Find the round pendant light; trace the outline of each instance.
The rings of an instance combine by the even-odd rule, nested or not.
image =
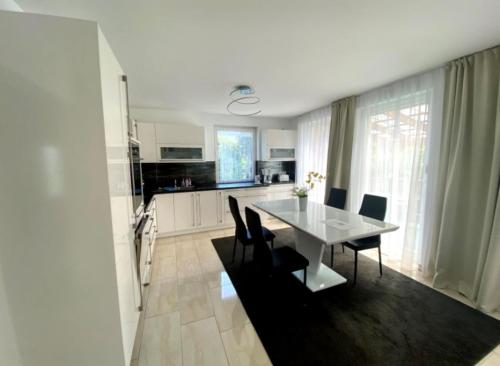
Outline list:
[[[232,100],[227,104],[226,108],[228,112],[234,115],[239,116],[254,116],[260,114],[261,110],[256,106],[260,102],[260,98],[254,96],[255,92],[254,89],[249,86],[245,85],[239,85],[232,90],[229,95]]]

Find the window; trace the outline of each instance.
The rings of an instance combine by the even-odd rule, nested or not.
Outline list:
[[[417,269],[425,253],[424,247],[429,243],[424,239],[429,233],[432,204],[430,200],[435,185],[437,170],[435,162],[436,144],[440,135],[443,75],[440,69],[400,81],[364,94],[357,98],[349,198],[349,207],[353,212],[359,209],[363,195],[369,193],[383,196],[388,198],[385,221],[397,224],[401,227],[395,232],[384,235],[383,240],[382,252],[399,261],[404,268],[410,270]]]
[[[242,128],[218,127],[215,132],[216,142],[216,155],[217,181],[221,183],[236,182],[253,181],[255,173],[255,147],[256,133],[255,128]]]
[[[298,135],[297,156],[297,172],[296,176],[298,185],[303,187],[308,173],[312,171],[319,173],[326,176],[328,153],[330,128],[331,120],[331,107],[328,106],[303,115],[299,119],[297,131]],[[324,203],[326,184],[324,181],[315,186],[315,188],[309,192],[309,200]]]

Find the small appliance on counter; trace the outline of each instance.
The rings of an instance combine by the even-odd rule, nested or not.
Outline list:
[[[273,183],[272,182],[272,180],[271,169],[261,169],[261,174],[263,178],[263,179],[262,183],[267,184]]]
[[[290,182],[290,178],[288,174],[285,173],[287,172],[283,172],[279,173],[278,177],[278,181],[281,182]]]

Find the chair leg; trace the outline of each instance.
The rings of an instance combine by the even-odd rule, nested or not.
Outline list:
[[[246,247],[247,246],[243,245],[243,251],[242,260],[242,264],[246,263],[245,262],[245,255]]]
[[[354,253],[355,251],[355,256],[354,273],[354,284],[356,284],[357,274],[358,257],[358,251],[355,250]]]
[[[331,268],[333,268],[334,256],[334,245],[331,245]]]
[[[382,276],[382,267],[381,252],[381,248],[379,245],[378,250],[379,262],[379,266],[380,276]]]
[[[303,271],[304,271],[304,285],[307,286],[307,267],[305,267]]]
[[[345,253],[345,248],[343,243],[342,246],[342,252]]]
[[[236,261],[235,260],[236,249],[237,243],[237,237],[235,236],[233,248],[233,251],[232,262]]]

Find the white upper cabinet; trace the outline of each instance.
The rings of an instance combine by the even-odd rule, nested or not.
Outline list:
[[[142,123],[138,122],[137,125],[137,135],[139,141],[141,142],[140,151],[142,162],[147,163],[152,163],[157,162],[157,158],[156,137],[156,133],[155,124],[151,123]]]
[[[266,129],[262,131],[261,146],[261,160],[295,160],[297,134],[295,130]]]
[[[156,123],[156,136],[158,144],[172,144],[189,146],[190,145],[205,145],[205,134],[204,127],[188,124],[172,124]]]
[[[141,143],[141,156],[144,162],[197,162],[205,160],[205,127],[188,124],[180,124],[150,123],[138,122],[138,138]]]

